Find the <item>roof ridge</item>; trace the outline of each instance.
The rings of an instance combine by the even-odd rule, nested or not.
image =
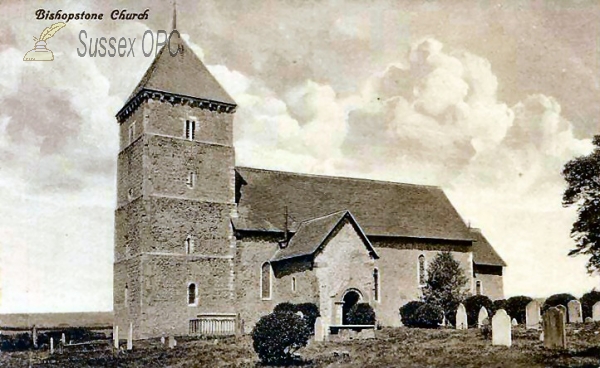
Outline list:
[[[401,182],[387,180],[364,178],[345,176],[326,175],[320,174],[302,173],[290,171],[278,170],[274,170],[261,168],[257,168],[244,166],[235,166],[235,169],[239,169],[248,170],[268,172],[285,174],[299,176],[321,178],[331,178],[347,180],[354,181],[359,181],[376,183],[381,184],[391,184],[396,185],[418,187],[436,189],[443,191],[442,186],[427,184],[421,184]]]
[[[335,215],[349,212],[350,211],[346,209],[344,210],[336,211],[325,215],[309,219],[300,221],[299,223],[300,225],[311,222],[327,218],[327,217],[331,217]]]

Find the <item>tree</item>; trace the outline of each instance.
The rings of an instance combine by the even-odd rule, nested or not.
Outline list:
[[[572,300],[576,300],[576,299],[573,295],[565,293],[560,293],[562,294],[555,294],[547,298],[544,303],[542,307],[542,312],[548,311],[547,310],[551,307],[555,307],[559,305],[563,305],[566,309],[568,302]]]
[[[592,312],[593,306],[596,302],[600,301],[600,292],[595,290],[593,290],[581,296],[580,300],[582,307],[583,318],[590,317],[592,317]]]
[[[506,311],[510,316],[512,318],[516,319],[518,323],[522,324],[526,322],[526,307],[532,300],[532,298],[525,296],[515,296],[510,298],[506,302]]]
[[[564,166],[562,174],[568,184],[563,195],[563,206],[567,207],[575,205],[578,209],[578,216],[571,229],[571,236],[575,241],[575,248],[568,252],[569,256],[582,255],[588,256],[587,269],[589,273],[600,271],[600,136],[595,136],[593,140],[594,150],[589,155],[578,157],[570,161]]]
[[[293,361],[297,350],[307,345],[311,332],[302,317],[291,312],[277,312],[261,317],[252,332],[253,347],[259,358],[263,363],[278,364],[287,364]]]
[[[458,306],[466,297],[466,293],[464,288],[467,284],[468,280],[459,262],[455,260],[450,252],[440,252],[435,257],[427,269],[427,278],[426,285],[423,289],[423,300],[429,304],[434,304],[438,306],[443,310],[447,320],[451,323],[455,325],[455,313]]]
[[[481,307],[485,307],[489,315],[492,315],[493,309],[493,302],[487,296],[481,295],[475,295],[467,298],[464,303],[466,309],[468,325],[471,327],[476,327],[478,322],[479,312]]]

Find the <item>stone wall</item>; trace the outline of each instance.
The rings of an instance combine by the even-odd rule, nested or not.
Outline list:
[[[381,303],[376,304],[376,312],[379,323],[385,326],[397,326],[401,325],[399,313],[399,308],[410,301],[419,299],[422,294],[419,284],[418,270],[419,264],[419,256],[424,255],[426,269],[436,254],[446,249],[452,249],[452,255],[461,265],[467,277],[472,280],[473,269],[472,264],[472,254],[468,245],[450,243],[445,245],[439,242],[430,242],[396,238],[397,239],[374,240],[373,243],[380,258],[376,262],[380,276]],[[472,291],[473,283],[469,282],[467,287],[468,291]]]
[[[482,266],[474,265],[474,282],[481,281],[482,283],[482,294],[487,296],[493,300],[504,299],[503,278],[503,271],[502,267],[498,266]]]

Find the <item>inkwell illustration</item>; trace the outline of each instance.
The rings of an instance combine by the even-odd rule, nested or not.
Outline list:
[[[54,36],[55,33],[67,24],[63,22],[58,22],[44,29],[39,38],[39,39],[34,37],[35,42],[36,41],[34,49],[27,52],[23,59],[25,61],[53,61],[54,57],[52,51],[46,48],[47,40]]]

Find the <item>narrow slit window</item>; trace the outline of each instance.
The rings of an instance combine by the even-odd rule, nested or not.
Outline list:
[[[194,283],[190,283],[188,286],[188,305],[193,306],[195,306],[197,303],[197,291],[196,284]]]
[[[194,241],[192,237],[188,235],[185,240],[185,252],[186,254],[190,254],[193,252],[194,248]]]
[[[379,272],[377,268],[375,268],[373,272],[374,293],[374,299],[375,301],[379,301],[380,295],[380,283]]]
[[[130,144],[133,142],[135,135],[135,122],[134,122],[129,126],[128,131],[128,144]]]
[[[272,274],[271,265],[268,263],[263,263],[261,270],[261,298],[265,300],[271,299],[271,281]]]
[[[426,270],[425,257],[424,255],[420,255],[418,259],[418,277],[419,285],[422,286],[426,285],[427,280],[426,279]]]
[[[476,281],[476,295],[482,295],[482,282],[480,281]]]
[[[186,139],[190,140],[194,140],[195,138],[195,134],[196,122],[192,120],[186,120],[185,129],[185,135]]]
[[[192,171],[188,173],[187,184],[187,185],[190,189],[193,188],[194,188],[196,181],[196,173]]]
[[[296,292],[296,277],[292,277],[291,284],[292,292]]]
[[[125,285],[124,294],[124,303],[125,307],[128,307],[128,284]]]

